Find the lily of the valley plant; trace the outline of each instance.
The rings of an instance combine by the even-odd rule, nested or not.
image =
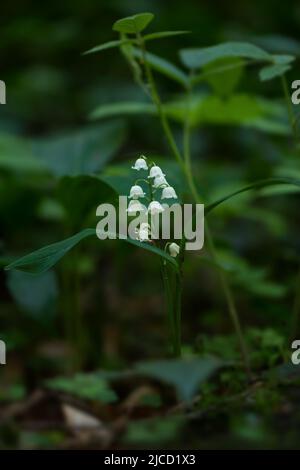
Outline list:
[[[139,225],[135,232],[137,240],[143,243],[148,243],[156,245],[161,249],[165,250],[172,258],[177,258],[178,264],[178,270],[174,270],[164,258],[160,258],[162,278],[163,282],[168,314],[169,327],[173,354],[177,356],[181,355],[181,299],[182,277],[182,270],[184,243],[182,243],[182,247],[174,241],[151,238],[154,220],[153,216],[157,216],[165,210],[160,200],[171,200],[173,201],[178,199],[175,189],[169,184],[161,168],[153,163],[148,163],[146,156],[141,156],[136,161],[132,169],[136,171],[145,173],[145,178],[139,176],[130,190],[129,199],[131,199],[127,211],[129,216],[134,215],[138,212],[144,214],[144,219]],[[142,183],[148,191],[143,190]]]

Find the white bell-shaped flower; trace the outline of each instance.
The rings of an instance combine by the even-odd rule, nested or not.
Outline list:
[[[145,157],[144,156],[140,156],[136,161],[132,169],[138,170],[148,170],[148,168]]]
[[[145,194],[141,186],[137,185],[133,185],[130,190],[130,194],[129,198],[136,199],[138,199],[140,197],[144,197],[145,195]]]
[[[153,201],[149,204],[148,209],[148,213],[153,214],[153,215],[158,214],[164,211],[164,209],[162,205],[157,201]]]
[[[165,175],[162,171],[160,167],[158,166],[152,166],[150,170],[150,173],[148,177],[149,178],[164,177]]]
[[[153,185],[154,188],[158,188],[162,187],[167,186],[168,183],[167,182],[164,176],[157,176],[159,177],[155,177]]]
[[[169,248],[170,255],[175,258],[180,252],[180,248],[178,244],[174,242],[170,244],[168,248]]]
[[[161,199],[166,199],[177,198],[177,195],[174,188],[170,186],[163,188]]]
[[[128,214],[132,214],[135,215],[137,211],[138,212],[146,212],[146,207],[137,200],[135,199],[133,199],[129,204],[127,210]]]
[[[149,239],[150,231],[150,225],[147,223],[141,223],[140,226],[135,232],[137,236],[137,240],[141,241],[142,242],[151,240]]]

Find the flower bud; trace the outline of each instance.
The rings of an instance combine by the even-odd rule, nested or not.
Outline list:
[[[140,197],[144,197],[145,195],[145,194],[141,186],[137,185],[133,185],[130,190],[130,194],[129,198],[136,199],[138,199]]]
[[[177,195],[173,187],[169,186],[167,187],[165,187],[162,192],[162,197],[160,198],[164,199],[177,198]]]
[[[150,170],[150,174],[149,174],[148,178],[151,178],[162,177],[166,175],[164,174],[159,166],[152,166]]]
[[[178,244],[173,242],[169,246],[169,251],[171,256],[175,258],[179,254],[180,250],[180,248]]]
[[[155,177],[153,185],[154,188],[159,188],[163,186],[166,186],[168,184],[164,176],[157,176],[159,177]]]
[[[164,209],[161,204],[157,201],[153,201],[149,204],[148,209],[148,213],[153,214],[158,214],[164,211]]]
[[[145,158],[146,157],[140,156],[136,161],[132,169],[138,170],[138,171],[142,169],[143,170],[147,170],[148,168]]]

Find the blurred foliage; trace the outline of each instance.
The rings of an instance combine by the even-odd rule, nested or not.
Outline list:
[[[219,206],[210,217],[219,259],[219,265],[231,282],[245,330],[256,381],[250,386],[241,368],[238,347],[215,274],[216,269],[206,251],[186,256],[183,317],[184,362],[161,360],[166,354],[163,302],[157,260],[149,248],[138,250],[138,243],[96,242],[85,229],[96,226],[95,208],[102,202],[114,201],[118,194],[127,194],[131,183],[128,178],[130,165],[141,152],[163,166],[182,200],[187,199],[187,187],[162,135],[155,109],[133,82],[125,60],[113,46],[96,54],[82,54],[99,44],[118,40],[117,30],[132,28],[132,23],[112,25],[120,18],[149,10],[156,16],[147,27],[147,59],[152,66],[178,143],[188,108],[183,93],[189,78],[188,66],[192,64],[195,89],[190,100],[189,113],[194,175],[204,202],[213,202],[255,180],[280,176],[300,178],[298,135],[293,139],[280,74],[286,73],[288,85],[299,76],[300,34],[300,5],[296,0],[285,3],[275,0],[248,0],[239,3],[172,0],[172,4],[158,0],[60,1],[45,2],[16,0],[1,5],[1,77],[7,85],[7,105],[0,105],[0,264],[1,268],[40,247],[37,257],[24,260],[35,265],[38,275],[17,271],[0,271],[0,338],[7,343],[8,364],[0,369],[0,448],[51,448],[65,444],[65,432],[28,430],[24,424],[44,414],[63,419],[51,401],[54,394],[87,402],[104,422],[122,417],[124,400],[143,382],[157,386],[136,402],[131,420],[126,410],[126,426],[119,444],[136,447],[169,445],[188,448],[299,447],[299,375],[290,370],[289,332],[299,265],[299,188],[279,184],[241,195]],[[22,418],[4,419],[11,406],[25,402],[37,388],[45,388],[50,398],[35,411],[24,411]],[[194,401],[188,413],[165,417],[164,413],[181,400]],[[232,41],[254,46],[226,58]],[[151,17],[146,17],[139,25],[141,31]],[[73,246],[75,250],[54,266]],[[221,45],[211,56],[211,45]],[[174,36],[153,34],[174,31]],[[250,60],[263,59],[259,66]],[[139,51],[134,49],[135,58],[140,60]]]

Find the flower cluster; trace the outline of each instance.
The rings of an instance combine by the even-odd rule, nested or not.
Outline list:
[[[162,190],[161,195],[161,200],[166,199],[177,199],[177,195],[175,189],[169,185],[160,167],[154,164],[149,165],[145,156],[141,155],[136,161],[132,169],[137,171],[144,170],[148,171],[148,178],[143,180],[149,185],[151,197],[149,204],[146,206],[141,203],[139,199],[147,198],[148,199],[143,189],[139,184],[135,184],[131,187],[129,197],[131,200],[128,206],[127,211],[129,215],[134,215],[138,212],[143,212],[147,215],[154,215],[162,213],[165,210],[161,203],[155,199],[154,195],[157,190]],[[137,239],[142,242],[150,241],[151,230],[149,223],[141,223],[139,227],[136,231]],[[172,257],[175,257],[179,254],[180,248],[176,243],[167,244],[169,252]],[[136,183],[144,179],[142,178],[136,181]]]

